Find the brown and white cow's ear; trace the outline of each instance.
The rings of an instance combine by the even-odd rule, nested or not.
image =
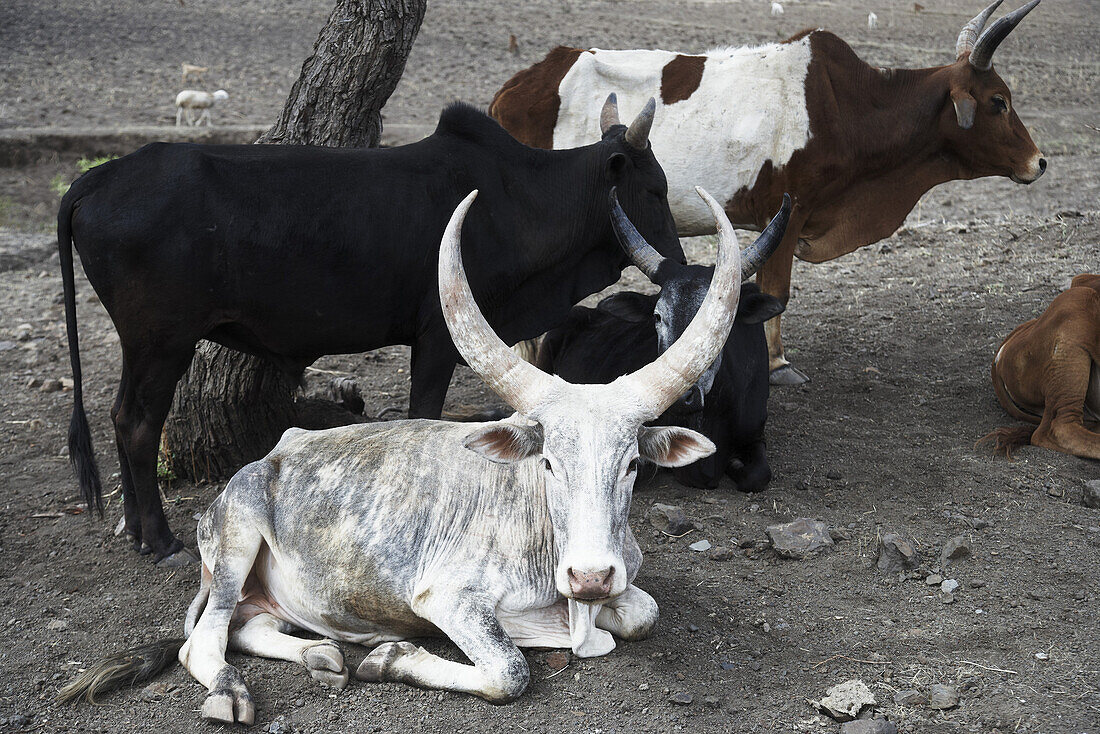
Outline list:
[[[716,451],[716,446],[710,439],[698,432],[682,427],[672,426],[668,427],[643,427],[639,433],[639,455],[659,466],[672,468],[684,466],[711,455]]]
[[[476,430],[465,437],[464,447],[496,463],[513,463],[541,452],[543,443],[542,427],[538,425],[523,426],[510,422],[497,422]]]
[[[968,93],[960,91],[953,91],[951,95],[955,110],[958,123],[962,129],[970,129],[973,125],[975,117],[976,107],[976,100]]]

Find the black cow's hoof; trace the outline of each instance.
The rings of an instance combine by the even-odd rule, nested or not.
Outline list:
[[[769,381],[771,385],[792,386],[804,384],[809,382],[810,378],[790,364],[786,364],[770,372]]]
[[[200,559],[194,551],[184,547],[184,548],[163,558],[156,562],[157,566],[163,568],[176,568],[199,563]]]

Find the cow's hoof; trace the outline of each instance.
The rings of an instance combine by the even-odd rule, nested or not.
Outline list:
[[[359,666],[355,674],[357,679],[369,682],[378,682],[386,680],[386,674],[396,660],[406,655],[415,654],[418,650],[417,646],[407,642],[397,642],[385,643],[379,646],[368,655]]]
[[[247,725],[254,723],[255,713],[255,706],[239,671],[231,666],[225,666],[219,673],[215,681],[215,686],[204,701],[200,715],[205,719],[216,722],[229,724],[236,723]]]
[[[343,655],[335,643],[327,641],[307,649],[304,655],[304,663],[313,678],[325,685],[340,689],[346,688],[349,680],[349,674],[344,664]]]
[[[770,372],[769,381],[771,385],[791,386],[804,384],[809,382],[810,378],[790,364],[786,364]]]
[[[169,555],[156,562],[157,566],[163,568],[176,568],[199,563],[200,559],[193,551],[185,547],[185,548]]]

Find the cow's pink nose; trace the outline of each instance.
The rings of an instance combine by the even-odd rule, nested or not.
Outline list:
[[[610,567],[601,571],[588,572],[582,571],[576,571],[572,568],[568,569],[570,588],[574,599],[582,600],[594,600],[603,599],[609,596],[614,568]]]

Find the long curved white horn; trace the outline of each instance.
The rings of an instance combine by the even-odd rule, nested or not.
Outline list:
[[[1002,4],[1003,0],[997,0],[976,16],[963,27],[957,39],[956,48],[956,60],[960,60],[965,54],[971,52],[978,37],[992,13]]]
[[[698,312],[680,338],[653,362],[634,372],[619,378],[612,385],[628,391],[641,408],[642,420],[652,420],[659,416],[681,395],[694,385],[723,349],[733,323],[740,295],[741,277],[741,257],[734,229],[720,204],[699,186],[695,190],[710,208],[718,226],[719,237],[717,262],[707,294]]]
[[[479,191],[473,190],[457,207],[450,218],[441,242],[438,269],[439,291],[443,314],[454,344],[469,366],[506,402],[522,414],[530,414],[536,411],[557,379],[523,360],[502,341],[492,329],[475,302],[462,262],[461,249],[461,230],[466,215]]]

